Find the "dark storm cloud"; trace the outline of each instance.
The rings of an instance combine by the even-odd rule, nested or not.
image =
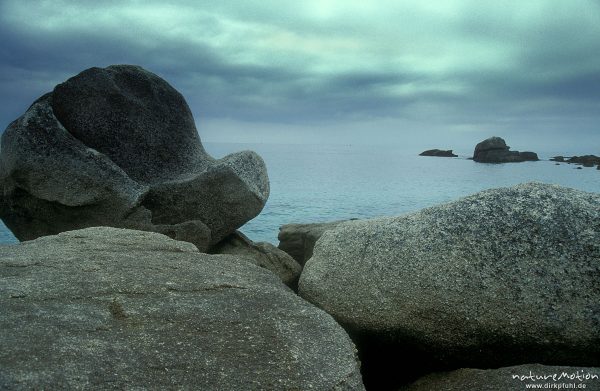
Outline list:
[[[385,1],[374,3],[342,1],[310,1],[285,4],[269,1],[236,3],[211,1],[180,1],[173,5],[152,1],[105,1],[89,3],[71,1],[31,2],[7,0],[0,5],[0,121],[4,126],[21,114],[34,99],[52,89],[54,85],[86,68],[121,63],[138,64],[162,76],[183,93],[199,121],[219,119],[314,126],[319,123],[380,119],[408,120],[426,125],[477,126],[526,123],[541,130],[547,121],[566,123],[571,119],[588,119],[586,129],[600,118],[600,7],[597,1],[575,0],[560,3],[543,0],[495,2],[462,0],[437,2]]]
[[[258,85],[263,90],[274,84],[290,82],[300,75],[277,67],[233,64],[228,62],[206,45],[196,44],[192,51],[186,44],[175,42],[156,43],[156,47],[146,48],[131,41],[115,38],[102,32],[90,32],[73,37],[63,34],[45,36],[27,31],[11,30],[3,25],[0,32],[6,43],[0,53],[0,90],[3,100],[12,107],[2,112],[2,120],[6,123],[9,119],[6,114],[14,116],[16,107],[26,108],[32,99],[52,89],[54,85],[90,66],[105,66],[115,63],[126,63],[139,64],[167,79],[178,88],[184,90],[188,100],[197,101],[214,116],[224,115],[227,106],[243,106],[240,95],[255,94]],[[254,107],[248,107],[246,111],[251,112]]]

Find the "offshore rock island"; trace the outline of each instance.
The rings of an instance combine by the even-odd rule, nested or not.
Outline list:
[[[448,150],[433,149],[429,150],[426,150],[419,154],[419,156],[444,157],[455,157],[459,156],[455,154],[454,155],[453,150]]]
[[[581,156],[571,156],[573,157],[555,156],[549,160],[559,163],[564,163],[580,165],[584,167],[593,167],[595,164],[600,171],[600,157],[595,155],[585,155]]]
[[[496,136],[484,140],[476,145],[473,155],[473,159],[475,162],[488,163],[506,163],[530,161],[539,161],[537,154],[533,152],[528,152],[510,151],[510,147],[506,145],[505,140]]]

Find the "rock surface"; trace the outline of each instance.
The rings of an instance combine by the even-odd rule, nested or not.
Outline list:
[[[509,151],[510,147],[506,145],[505,140],[499,137],[491,137],[477,144],[474,151],[473,160],[477,162],[488,163],[503,163],[512,162],[535,161],[539,160],[537,154],[533,152],[527,152]]]
[[[248,259],[255,264],[273,272],[287,285],[293,289],[297,289],[297,284],[302,268],[297,261],[293,259],[290,255],[269,243],[263,242],[254,243],[241,232],[237,231],[230,235],[211,249],[211,253],[216,254],[227,254],[234,255]]]
[[[423,156],[442,157],[455,157],[459,156],[455,154],[454,155],[452,150],[447,150],[433,149],[431,150],[427,150],[419,154],[419,156]]]
[[[63,233],[16,245],[0,246],[0,375],[0,389],[165,389],[254,390],[272,389],[363,390],[353,345],[347,335],[331,317],[298,297],[270,272],[231,256],[201,254],[189,243],[175,241],[155,233],[101,227]]]
[[[264,161],[255,153],[247,151],[230,155],[217,161],[205,152],[195,127],[192,115],[183,97],[163,79],[139,67],[126,65],[87,69],[34,102],[24,115],[11,123],[2,136],[2,149],[0,155],[0,217],[19,240],[29,240],[37,237],[90,226],[127,227],[164,233],[174,238],[193,242],[202,251],[219,241],[259,213],[268,198],[269,184]]]
[[[585,155],[583,156],[573,156],[566,160],[567,163],[579,164],[584,166],[585,167],[592,167],[595,165],[599,165],[600,167],[600,157],[593,155]]]
[[[593,155],[585,155],[581,156],[574,156],[565,158],[564,156],[555,156],[550,159],[552,161],[561,162],[565,162],[571,164],[575,164],[582,165],[585,167],[592,167],[596,165],[598,166],[598,169],[600,169],[600,157]]]
[[[545,387],[546,384],[556,384],[557,388],[560,384],[575,384],[574,389],[580,389],[600,391],[600,368],[569,367],[557,366],[547,366],[536,364],[526,364],[517,366],[486,370],[466,368],[444,373],[437,373],[429,375],[400,390],[403,391],[429,391],[433,390],[446,391],[458,391],[467,390],[492,391],[525,390],[528,385],[541,385],[543,389],[559,389],[555,388]],[[560,389],[566,389],[570,389],[563,386]],[[585,384],[585,388],[579,386]]]
[[[600,359],[600,195],[552,185],[532,183],[508,188],[487,190],[457,201],[400,217],[348,222],[324,233],[305,266],[299,282],[299,294],[331,314],[359,339],[366,337],[388,346],[396,345],[395,355],[406,357],[406,345],[446,366],[500,366],[526,362],[557,363],[564,365],[599,366]]]
[[[340,220],[338,221],[319,223],[297,224],[287,224],[280,227],[278,237],[279,243],[278,248],[290,255],[303,266],[312,255],[314,246],[316,242],[326,230],[334,229],[337,225],[349,220]]]

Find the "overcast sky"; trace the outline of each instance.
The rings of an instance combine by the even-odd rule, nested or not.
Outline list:
[[[52,1],[1,0],[0,7],[0,123],[2,129],[24,112],[32,101],[62,81],[89,67],[121,63],[138,64],[166,79],[185,96],[195,116],[201,138],[206,141],[341,143],[382,143],[415,148],[451,148],[468,151],[481,139],[494,135],[503,136],[514,149],[545,150],[600,154],[600,0],[519,0],[367,1],[363,0],[241,1],[100,1]]]

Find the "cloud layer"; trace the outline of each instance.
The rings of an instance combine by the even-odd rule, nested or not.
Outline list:
[[[358,1],[316,0],[296,2],[264,1],[226,2],[218,1],[97,1],[93,2],[4,0],[0,6],[0,34],[3,43],[0,52],[0,120],[4,126],[23,112],[31,101],[60,82],[86,68],[121,63],[139,64],[163,77],[183,93],[200,123],[207,124],[207,135],[199,125],[202,138],[247,140],[248,133],[269,129],[263,136],[300,139],[299,133],[323,139],[344,137],[344,127],[350,140],[370,139],[363,134],[380,130],[376,139],[401,141],[403,132],[413,137],[441,137],[444,142],[469,131],[479,135],[527,133],[530,138],[542,133],[561,140],[574,132],[600,146],[600,1],[589,0],[478,1],[474,0],[420,1]]]

